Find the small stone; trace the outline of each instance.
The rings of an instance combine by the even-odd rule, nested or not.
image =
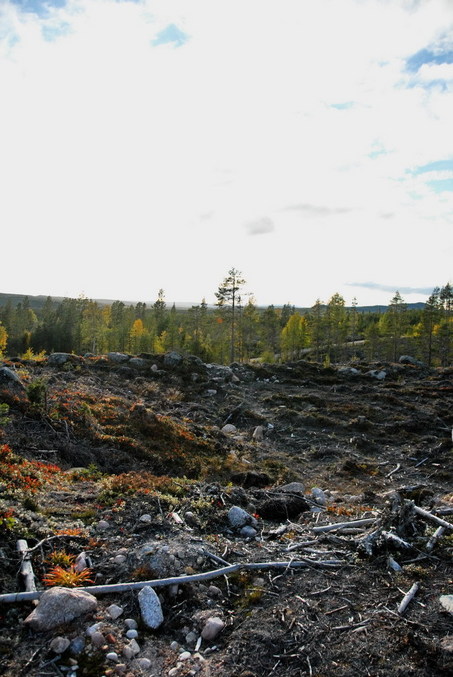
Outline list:
[[[115,604],[111,604],[107,609],[107,611],[110,616],[113,620],[115,620],[120,617],[123,613],[123,608]]]
[[[174,651],[178,651],[179,649],[179,643],[176,641],[172,641],[170,645],[170,648]]]
[[[86,633],[90,637],[102,627],[102,623],[99,622],[92,625],[87,628]]]
[[[135,639],[138,637],[138,633],[136,629],[129,629],[126,633],[126,637],[129,639]]]
[[[125,555],[116,555],[114,558],[114,562],[115,564],[120,565],[124,563],[127,559]]]
[[[208,619],[201,633],[201,637],[205,640],[210,641],[216,638],[223,629],[225,625],[224,621],[219,617],[213,616]]]
[[[237,431],[237,427],[232,424],[226,424],[221,428],[221,432],[226,435],[230,435],[236,433]]]
[[[164,619],[160,601],[154,590],[150,586],[146,586],[138,593],[138,599],[141,612],[142,618],[146,626],[152,629],[157,629],[162,624]]]
[[[138,624],[137,623],[134,619],[128,618],[124,621],[126,626],[130,629],[136,629],[138,628]]]
[[[146,658],[141,658],[137,660],[137,662],[138,666],[143,670],[148,670],[151,666],[152,665],[152,661],[150,659]]]
[[[123,647],[122,653],[125,658],[129,660],[132,660],[135,656],[135,654],[131,647],[128,645],[127,645]]]
[[[222,592],[221,589],[214,585],[210,585],[207,592],[210,597],[218,598],[222,596]]]
[[[106,659],[111,661],[114,662],[118,662],[119,658],[118,659],[118,654],[115,652],[110,652],[106,654]]]
[[[234,506],[229,509],[228,515],[228,520],[230,524],[233,528],[239,529],[247,525],[256,525],[257,523],[256,519],[239,506]]]
[[[245,526],[240,529],[240,536],[244,538],[254,538],[257,534],[257,530],[250,526]]]
[[[451,595],[442,595],[439,599],[439,600],[441,604],[448,612],[453,613],[453,595],[449,594]]]
[[[179,672],[179,668],[175,667],[171,669],[170,669],[168,673],[168,677],[175,677]]]
[[[185,520],[188,525],[192,527],[196,527],[200,525],[199,519],[198,518],[193,512],[189,511],[184,514],[184,516]]]
[[[102,632],[96,631],[91,634],[91,641],[93,645],[94,646],[98,648],[103,646],[106,642],[106,639]]]
[[[121,675],[125,674],[127,669],[127,665],[123,663],[119,663],[115,668],[115,673]]]
[[[135,639],[132,639],[129,644],[129,647],[132,651],[134,655],[137,655],[141,651],[140,647]]]
[[[139,520],[140,522],[145,524],[149,524],[152,522],[152,518],[150,514],[144,514],[140,516]]]
[[[109,528],[110,526],[109,522],[108,522],[105,520],[101,520],[97,523],[96,527],[98,531],[103,531]]]
[[[50,644],[50,649],[56,654],[61,654],[69,648],[70,644],[70,640],[64,637],[58,636],[53,639]]]
[[[311,493],[313,498],[318,505],[325,506],[327,502],[327,499],[325,494],[323,490],[317,487],[313,487]]]
[[[185,643],[189,646],[193,648],[197,642],[198,636],[195,632],[191,631],[185,636]]]
[[[112,633],[108,633],[105,638],[106,640],[109,644],[113,644],[116,642],[116,638],[114,634]]]
[[[74,655],[78,655],[83,652],[83,651],[85,647],[85,641],[83,637],[76,637],[71,641],[70,648],[70,652]]]
[[[179,659],[180,661],[184,661],[188,660],[191,656],[191,653],[188,651],[184,651],[179,655]]]

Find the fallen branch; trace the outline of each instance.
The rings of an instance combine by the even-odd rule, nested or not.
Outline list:
[[[438,517],[414,504],[413,505],[414,511],[421,516],[425,518],[435,522],[439,525],[447,529],[453,530],[453,524],[449,522]]]
[[[370,525],[376,523],[377,518],[366,518],[352,521],[333,524],[326,525],[317,527],[312,527],[312,532],[318,533],[327,532],[346,528],[363,526]]]
[[[436,544],[439,538],[443,535],[445,531],[445,527],[441,526],[439,526],[435,532],[432,535],[428,541],[426,545],[426,550],[427,552],[431,552]]]
[[[415,582],[412,586],[408,592],[404,597],[399,606],[397,611],[399,615],[402,615],[405,611],[407,607],[412,600],[415,596],[419,588],[419,583]]]
[[[218,569],[197,574],[161,579],[156,579],[145,581],[83,587],[77,588],[77,590],[87,592],[94,595],[126,592],[134,589],[139,590],[146,586],[155,587],[162,587],[202,581],[212,579],[242,570],[307,568],[311,567],[320,568],[335,568],[343,565],[347,562],[340,560],[316,561],[312,560],[297,560],[299,561],[279,562],[247,563],[239,563]],[[7,603],[39,599],[44,591],[34,591],[36,592],[10,593],[0,595],[0,602]]]

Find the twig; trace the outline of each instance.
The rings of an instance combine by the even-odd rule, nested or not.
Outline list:
[[[426,457],[414,465],[414,468],[416,468],[423,464],[424,463],[428,460],[429,460],[429,456],[427,457]]]
[[[225,566],[230,566],[231,564],[232,563],[228,562],[221,557],[218,556],[205,550],[204,551],[205,556],[212,560],[213,561],[218,564],[221,564]]]
[[[412,600],[415,596],[419,588],[419,583],[415,582],[412,586],[408,592],[404,597],[399,606],[397,611],[399,615],[402,615],[405,611],[407,607]]]
[[[40,541],[34,546],[32,548],[28,548],[26,552],[30,553],[34,551],[40,547],[45,543],[59,538],[69,538],[73,539],[80,538],[85,538],[86,540],[87,536],[85,535],[78,535],[58,534],[60,535],[56,535],[45,538]]]
[[[391,476],[401,468],[401,464],[399,462],[396,467],[385,476],[387,478],[391,477]]]
[[[312,532],[319,533],[337,530],[345,528],[360,526],[364,526],[368,525],[373,524],[377,521],[377,518],[366,518],[353,521],[326,525],[318,527],[312,527]]]
[[[160,587],[190,583],[212,579],[242,570],[279,569],[306,568],[310,567],[323,568],[335,568],[346,564],[343,560],[314,561],[310,560],[301,560],[286,562],[238,563],[219,569],[196,574],[177,577],[136,582],[130,582],[77,588],[78,590],[90,593],[94,595],[101,594],[119,593],[142,588],[146,586],[155,587]],[[40,598],[44,591],[35,591],[37,592],[9,593],[0,595],[0,603],[27,601]]]

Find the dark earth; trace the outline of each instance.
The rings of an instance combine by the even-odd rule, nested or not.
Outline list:
[[[453,674],[453,616],[438,599],[452,593],[453,529],[446,528],[431,550],[427,543],[440,524],[416,512],[417,506],[448,522],[453,522],[452,457],[453,369],[425,367],[416,363],[364,363],[327,367],[304,361],[278,365],[204,365],[198,358],[173,354],[139,356],[140,360],[66,356],[58,366],[49,361],[4,361],[9,373],[0,377],[0,404],[4,403],[0,440],[5,458],[0,485],[0,594],[22,590],[17,539],[28,540],[36,582],[42,591],[52,552],[87,553],[92,560],[91,579],[100,585],[202,573],[230,564],[284,562],[283,567],[248,568],[208,581],[159,588],[165,621],[155,632],[139,626],[141,654],[153,663],[145,670],[128,661],[123,675],[166,675],[178,664],[173,642],[194,653],[186,634],[198,634],[204,617],[218,615],[226,625],[215,641],[201,643],[199,660],[192,657],[170,674],[245,677],[435,676]],[[104,622],[109,645],[121,655],[123,624],[108,617],[105,610],[112,602],[125,608],[124,617],[140,618],[136,591],[99,595],[97,613],[46,632],[34,632],[22,623],[34,607],[31,602],[0,603],[0,675],[66,675],[71,655],[56,656],[48,646],[54,637],[84,637],[88,625]],[[78,677],[121,674],[90,641],[77,659]],[[141,545],[152,542],[170,546],[174,570],[149,566],[140,556]],[[236,504],[256,518],[256,536],[244,538],[228,524],[228,510]],[[375,521],[343,530],[321,531],[320,526],[363,519]],[[398,605],[415,582],[420,587],[405,611],[398,613]],[[279,488],[291,482],[303,483],[305,490],[282,492]],[[37,479],[32,487],[13,472]],[[114,559],[118,551],[127,553],[124,563]],[[99,520],[108,521],[108,529],[98,529]],[[50,463],[62,470],[45,473]]]

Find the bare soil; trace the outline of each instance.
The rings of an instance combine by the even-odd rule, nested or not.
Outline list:
[[[14,523],[0,522],[0,594],[20,590],[17,538],[26,538],[30,548],[44,540],[31,556],[39,589],[51,554],[57,547],[74,554],[84,551],[91,555],[95,585],[162,578],[139,559],[140,547],[149,542],[168,544],[180,566],[173,574],[193,574],[219,568],[225,563],[305,562],[305,568],[283,567],[241,571],[209,581],[160,588],[165,620],[157,632],[140,628],[141,656],[150,658],[153,666],[144,672],[132,661],[124,675],[165,675],[177,665],[178,654],[169,645],[174,641],[194,652],[185,639],[189,631],[199,632],[206,614],[221,616],[226,627],[214,641],[200,644],[201,659],[192,657],[178,668],[177,675],[222,675],[234,677],[352,676],[423,677],[452,674],[453,654],[446,638],[453,636],[453,616],[439,603],[439,596],[452,594],[452,532],[448,528],[430,552],[425,545],[438,525],[413,512],[413,504],[453,523],[452,462],[453,386],[452,369],[431,369],[409,364],[354,364],[358,374],[302,361],[283,365],[208,367],[194,360],[166,367],[160,356],[144,356],[159,368],[139,370],[94,358],[54,367],[46,363],[9,363],[31,393],[30,384],[45,384],[38,395],[2,391],[0,401],[9,403],[9,422],[1,428],[0,442],[25,460],[57,464],[64,471],[34,493],[15,492],[0,478],[0,515],[12,510]],[[45,633],[34,633],[22,624],[33,603],[0,604],[0,675],[64,675],[68,654],[56,660],[48,645],[56,635],[83,636],[88,625],[98,621],[110,629],[110,648],[121,652],[124,617],[140,618],[135,591],[99,597],[97,615]],[[78,677],[116,674],[101,650],[91,650],[89,643],[78,659]],[[258,518],[257,538],[242,538],[228,523],[228,509],[237,504]],[[303,482],[308,509],[293,508],[290,494],[282,504],[278,487],[292,481]],[[375,523],[343,531],[316,531],[319,526],[374,517]],[[362,543],[377,529],[398,535],[408,547],[380,535],[368,550]],[[416,581],[420,588],[404,613],[396,611],[403,597]],[[124,607],[123,617],[112,622],[105,609],[114,602]],[[327,504],[318,505],[311,488],[322,488]],[[378,381],[367,372],[385,370],[386,378]],[[123,548],[128,559],[121,565],[114,558]],[[96,527],[101,518],[110,524],[104,532]],[[199,557],[186,559],[194,547]],[[225,423],[236,429],[222,433]],[[263,433],[252,439],[258,425]]]

